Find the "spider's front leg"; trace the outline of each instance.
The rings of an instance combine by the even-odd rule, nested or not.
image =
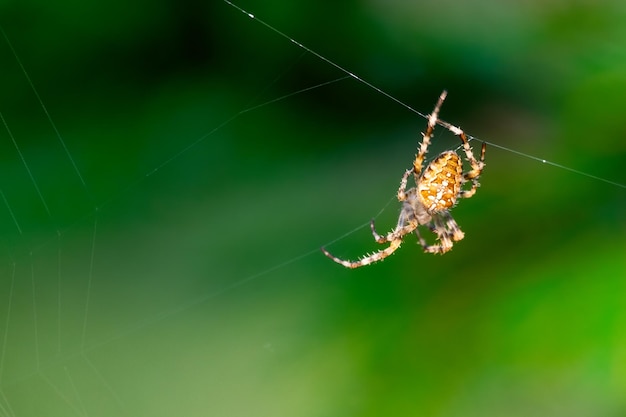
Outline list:
[[[428,122],[426,131],[422,135],[422,139],[419,150],[414,159],[412,172],[413,172],[416,184],[419,182],[424,160],[427,153],[430,142],[433,136],[434,129],[438,122],[438,117],[440,109],[447,95],[447,91],[444,90],[441,94],[431,114],[428,115]]]
[[[406,170],[401,180],[399,188],[397,192],[397,195],[398,201],[403,202],[407,199],[407,195],[406,190],[409,176],[413,173],[413,169],[408,169],[410,170]]]

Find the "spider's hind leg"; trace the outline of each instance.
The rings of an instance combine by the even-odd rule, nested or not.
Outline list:
[[[472,181],[472,186],[468,189],[459,191],[459,198],[470,198],[476,193],[477,189],[480,185],[479,181],[478,181],[484,167],[484,159],[486,147],[486,143],[482,143],[480,159],[477,162],[474,158],[471,152],[471,150],[467,158],[473,168],[468,172],[463,175],[463,181],[466,182]]]

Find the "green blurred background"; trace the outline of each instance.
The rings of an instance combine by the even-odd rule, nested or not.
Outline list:
[[[8,38],[0,39],[0,107],[5,123],[0,132],[0,191],[0,416],[528,416],[626,416],[626,189],[489,146],[479,193],[452,211],[467,237],[444,256],[425,255],[411,236],[391,259],[362,269],[346,270],[317,252],[320,245],[349,260],[377,249],[366,224],[374,215],[381,230],[393,227],[399,208],[393,198],[403,171],[411,164],[425,119],[343,73],[221,1],[25,1],[0,3],[0,22]],[[620,1],[391,1],[240,1],[236,4],[419,111],[429,113],[442,89],[450,90],[440,116],[478,138],[625,185],[626,2]],[[456,137],[439,129],[430,154],[458,146]],[[20,65],[26,69],[55,125],[49,120]],[[298,94],[290,94],[331,81],[336,82]]]

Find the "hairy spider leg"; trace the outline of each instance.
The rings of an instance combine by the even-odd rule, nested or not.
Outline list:
[[[422,134],[423,138],[418,152],[413,163],[413,170],[415,181],[417,184],[422,170],[423,162],[428,150],[434,129],[437,123],[440,109],[447,95],[447,91],[445,89],[441,94],[436,104],[432,113],[428,117],[428,122],[426,132]]]
[[[478,161],[474,156],[466,135],[462,129],[440,120],[437,123],[444,127],[460,138],[466,157],[472,168],[471,170],[463,175],[464,182],[471,181],[472,185],[470,189],[466,190],[461,190],[458,197],[465,198],[469,198],[473,196],[480,185],[478,181],[479,176],[480,176],[485,165],[484,160],[486,148],[486,144],[482,142],[480,158]]]

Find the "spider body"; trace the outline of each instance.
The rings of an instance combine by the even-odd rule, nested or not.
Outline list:
[[[412,167],[403,174],[397,194],[398,201],[402,203],[397,225],[393,230],[385,235],[381,235],[376,232],[373,219],[371,223],[371,231],[377,243],[390,243],[387,248],[366,256],[357,261],[348,261],[336,257],[323,248],[324,254],[336,262],[348,268],[358,268],[385,259],[399,248],[407,234],[415,233],[424,252],[443,254],[452,249],[453,243],[464,238],[464,234],[449,212],[456,204],[459,198],[469,198],[474,195],[479,185],[478,180],[484,167],[485,144],[483,143],[479,160],[475,158],[466,135],[461,129],[438,119],[438,112],[448,92],[443,91],[433,111],[428,117],[428,125]],[[459,155],[454,151],[445,151],[438,156],[423,169],[424,161],[436,124],[442,125],[460,138],[466,158],[471,168],[468,172],[463,173],[463,163]],[[436,236],[436,243],[429,246],[418,230],[419,225],[426,225]],[[415,186],[407,190],[408,179],[413,174]],[[471,181],[471,187],[465,190],[462,185]]]
[[[453,151],[442,152],[435,160],[434,159],[424,171],[418,182],[417,188],[423,204],[429,212],[435,212],[452,208],[456,203],[457,197],[463,181],[462,162],[459,156]]]

